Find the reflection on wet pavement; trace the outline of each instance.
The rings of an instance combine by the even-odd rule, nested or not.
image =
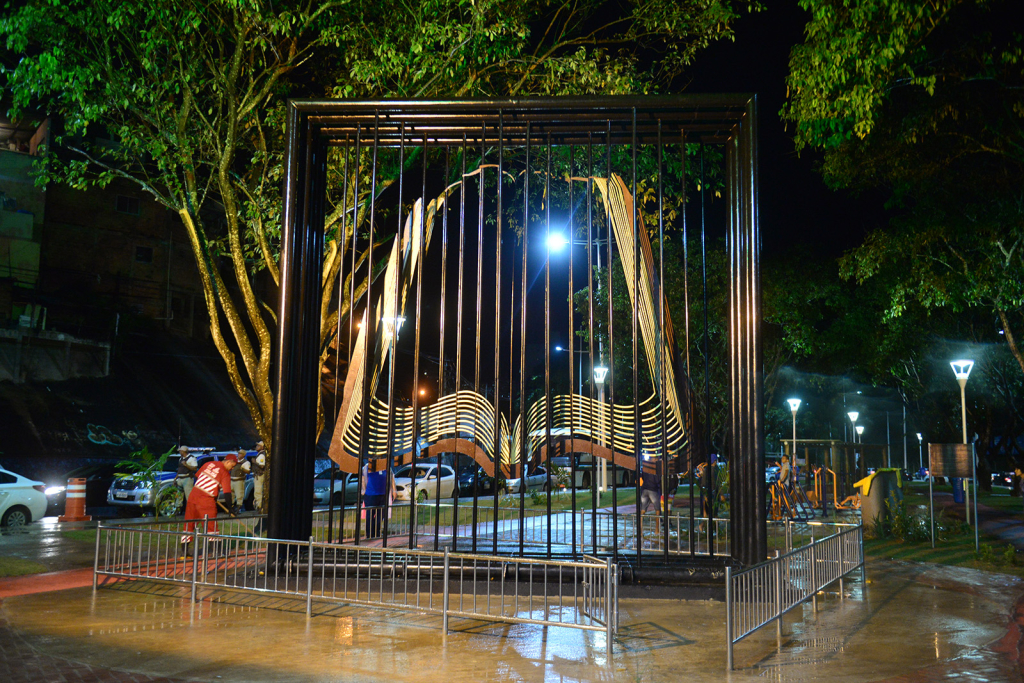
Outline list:
[[[46,566],[49,571],[57,571],[88,566],[92,567],[94,555],[94,546],[87,538],[96,524],[57,524],[57,517],[45,517],[17,531],[0,531],[0,555],[38,562]],[[67,533],[81,530],[90,529],[89,533]]]
[[[604,634],[528,625],[504,625],[452,619],[452,633],[442,635],[439,617],[334,604],[315,604],[313,619],[305,618],[303,600],[231,593],[215,593],[192,609],[183,588],[144,583],[120,584],[100,590],[95,597],[86,589],[8,598],[0,606],[8,620],[37,649],[91,664],[193,680],[224,681],[508,681],[616,681],[827,680],[831,683],[892,679],[922,681],[971,673],[970,680],[1020,680],[1009,657],[985,646],[1004,636],[1009,609],[1024,590],[1024,582],[1012,577],[931,565],[879,562],[868,568],[869,586],[851,580],[841,603],[834,588],[815,616],[810,605],[786,621],[782,649],[776,649],[775,628],[768,626],[736,646],[737,672],[725,674],[724,604],[717,602],[686,602],[670,600],[622,600],[620,632],[611,662],[606,661]]]

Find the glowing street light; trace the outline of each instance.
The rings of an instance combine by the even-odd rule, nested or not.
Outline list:
[[[600,419],[599,436],[600,434],[599,444],[603,446],[604,424],[604,384],[610,369],[607,366],[599,365],[593,368],[594,379],[599,389]],[[603,492],[607,490],[607,462],[605,458],[601,458],[600,473],[600,484],[599,491]]]
[[[962,427],[962,438],[965,446],[968,442],[966,418],[965,387],[974,364],[974,360],[962,359],[949,362],[960,387],[961,397]],[[969,496],[969,491],[966,480],[964,483],[965,497],[966,520],[970,525],[970,500],[965,496]]]
[[[561,232],[549,232],[546,239],[547,248],[549,252],[555,253],[559,252],[566,247],[569,243],[568,239]]]
[[[793,437],[792,456],[790,470],[790,479],[794,476],[796,464],[797,452],[796,416],[802,400],[798,398],[791,398],[786,400],[790,408],[792,414],[793,428]]]
[[[855,429],[860,441],[861,444],[862,442],[862,435],[865,429],[864,425],[860,425],[855,428]]]
[[[974,364],[974,360],[957,360],[950,363],[961,390],[962,424],[962,435],[964,444],[968,444],[967,437],[966,415],[965,398],[965,387]]]

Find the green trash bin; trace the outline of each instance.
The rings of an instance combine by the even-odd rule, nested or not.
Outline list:
[[[895,508],[903,499],[902,483],[900,470],[896,468],[884,468],[853,484],[858,490],[861,506],[862,523],[869,528],[873,523],[890,521],[892,516],[890,508]]]

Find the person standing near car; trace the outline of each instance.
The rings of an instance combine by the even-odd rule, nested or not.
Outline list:
[[[230,473],[231,483],[231,490],[233,498],[233,509],[236,514],[240,513],[244,509],[245,487],[245,479],[251,468],[251,466],[247,458],[245,449],[241,448],[237,450],[237,457],[238,463],[232,468]]]
[[[210,522],[206,533],[217,533],[217,499],[222,493],[230,497],[231,487],[230,473],[237,463],[237,457],[230,453],[221,461],[209,461],[197,471],[196,480],[188,499],[185,514],[186,523],[181,541],[184,545],[190,543],[192,539],[190,534],[195,528],[196,520],[209,518]]]
[[[256,454],[251,461],[251,466],[254,477],[254,491],[253,506],[255,511],[259,512],[263,512],[264,491],[267,468],[267,458],[263,441],[258,441],[255,446]]]
[[[378,459],[372,459],[364,466],[362,482],[363,506],[367,511],[367,537],[375,537],[380,536],[384,514],[385,506],[397,496],[394,481],[388,474],[388,468],[382,465]]]
[[[187,502],[193,487],[193,478],[198,468],[198,463],[195,457],[190,454],[188,447],[182,446],[178,449],[179,455],[179,459],[175,479],[175,485],[183,491],[185,501]]]

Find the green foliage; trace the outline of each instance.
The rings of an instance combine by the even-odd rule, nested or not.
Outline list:
[[[273,398],[269,383],[274,314],[252,285],[254,273],[265,272],[277,282],[279,270],[284,104],[288,97],[435,98],[655,92],[666,87],[711,42],[732,36],[735,0],[636,0],[628,4],[599,0],[563,4],[537,0],[423,0],[399,4],[366,1],[313,3],[217,0],[70,0],[19,4],[0,13],[0,35],[13,58],[0,79],[14,117],[43,110],[60,123],[51,134],[56,153],[41,158],[38,180],[81,188],[125,181],[182,217],[203,284],[211,333],[235,388],[269,449]],[[363,182],[354,198],[355,180],[367,178],[366,158],[350,159],[336,149],[330,153],[324,272],[322,349],[351,309],[347,291],[340,305],[332,305],[335,282],[351,236],[366,219],[370,185]],[[358,201],[356,220],[348,220],[342,207]],[[357,299],[368,287],[365,274],[356,283]],[[382,194],[397,172],[376,185]]]
[[[549,470],[552,481],[555,489],[564,489],[571,488],[572,484],[572,473],[570,469],[565,467],[561,467],[556,465],[550,465]]]
[[[131,452],[127,458],[118,462],[115,467],[116,476],[120,478],[132,478],[141,487],[148,488],[152,491],[155,487],[158,474],[162,472],[168,457],[176,452],[176,446],[172,446],[167,452],[161,455],[155,455],[149,451],[148,447],[144,447],[140,450]]]
[[[882,188],[890,192],[891,225],[871,233],[865,243],[841,260],[842,275],[862,283],[879,279],[888,297],[879,303],[885,321],[945,309],[955,313],[978,310],[996,319],[987,340],[1005,343],[1024,372],[1024,356],[1017,342],[1024,331],[1024,213],[1021,195],[1024,178],[1024,39],[1015,28],[1016,3],[1002,0],[871,0],[853,3],[836,0],[801,0],[800,5],[811,12],[803,43],[791,51],[788,101],[781,116],[795,125],[796,147],[824,150],[823,176],[831,186],[856,189]]]

